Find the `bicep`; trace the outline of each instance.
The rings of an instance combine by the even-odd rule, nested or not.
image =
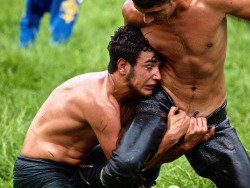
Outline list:
[[[111,155],[113,150],[115,149],[121,126],[120,123],[120,118],[119,114],[116,113],[111,111],[103,111],[103,113],[97,114],[91,118],[90,117],[89,123],[91,126],[97,138],[99,143],[101,146],[104,153],[107,158],[110,158]]]
[[[121,137],[117,146],[116,150],[114,150],[112,155],[108,162],[104,167],[102,177],[104,183],[108,186],[114,185],[115,184],[120,186],[121,181],[127,188],[132,186],[126,186],[125,181],[130,180],[126,183],[135,183],[141,181],[141,171],[144,167],[145,162],[152,157],[157,150],[159,144],[166,128],[166,124],[164,119],[159,115],[151,114],[141,112],[143,113],[138,113],[133,116],[132,120],[129,124],[129,128]]]

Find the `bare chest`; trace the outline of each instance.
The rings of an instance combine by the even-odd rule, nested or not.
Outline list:
[[[196,11],[187,12],[177,17],[170,17],[169,22],[159,25],[153,24],[143,28],[142,31],[145,36],[149,41],[152,46],[167,57],[174,60],[181,59],[187,56],[200,56],[204,55],[208,53],[219,46],[221,42],[225,39],[226,35],[226,23],[227,22],[223,23],[223,18],[218,16],[214,18],[208,17],[208,10],[204,13],[200,10],[194,10]],[[224,39],[217,40],[222,37]]]

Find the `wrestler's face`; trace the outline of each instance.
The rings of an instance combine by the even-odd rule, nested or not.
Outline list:
[[[149,24],[149,23],[153,23],[159,25],[166,23],[169,23],[169,19],[172,14],[174,11],[174,7],[170,0],[170,2],[168,3],[166,3],[162,5],[157,5],[153,7],[148,9],[144,9],[139,7],[135,5],[134,6],[136,9],[144,15],[144,23]]]
[[[126,78],[128,83],[128,87],[130,88],[132,92],[145,96],[151,95],[154,87],[161,78],[159,67],[161,63],[162,62],[156,61],[155,54],[154,52],[145,52],[141,51],[137,59],[136,63],[134,67],[130,66],[130,70],[128,73]]]

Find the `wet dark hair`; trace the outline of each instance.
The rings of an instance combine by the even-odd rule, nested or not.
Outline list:
[[[110,61],[108,67],[108,72],[110,73],[114,73],[117,69],[117,61],[121,58],[125,59],[132,67],[135,66],[138,56],[141,51],[155,51],[150,45],[147,39],[144,37],[139,28],[138,28],[128,25],[121,27],[114,33],[114,36],[111,36],[111,40],[109,43],[108,48],[110,59]],[[156,56],[157,60],[161,60],[162,57],[157,57],[160,56],[156,51]]]
[[[136,6],[140,7],[141,8],[146,9],[151,8],[157,5],[159,5],[159,6],[163,4],[168,3],[171,1],[169,0],[132,0]]]

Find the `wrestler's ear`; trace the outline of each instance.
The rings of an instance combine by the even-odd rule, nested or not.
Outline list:
[[[121,73],[119,74],[126,75],[129,70],[129,65],[130,65],[125,59],[121,58],[117,61],[117,65],[118,71]]]

